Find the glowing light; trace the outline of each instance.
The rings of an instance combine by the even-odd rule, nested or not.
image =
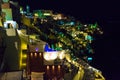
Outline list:
[[[27,58],[27,55],[22,55],[23,58]]]
[[[39,56],[43,55],[41,54],[43,53],[39,53]]]
[[[72,22],[71,21],[70,25],[74,25],[76,23]]]
[[[22,66],[26,66],[26,63],[22,63]]]
[[[13,27],[13,28],[17,28],[18,27],[16,21],[11,21],[13,20],[4,22],[4,27],[7,28],[8,28],[8,24],[11,23]]]
[[[91,57],[86,58],[89,60],[87,61],[90,61],[94,58]]]
[[[86,23],[84,26],[87,27]]]
[[[56,51],[54,50],[51,48],[50,49],[48,44],[46,44],[44,48],[45,53],[47,50],[47,52],[52,51]]]
[[[40,16],[36,13],[33,15],[36,17]]]
[[[39,48],[35,48],[35,51],[38,52]]]
[[[33,53],[30,54],[32,58],[33,54]]]
[[[63,51],[59,51],[58,58],[61,59],[65,58],[65,50],[61,50]]]
[[[55,60],[57,58],[58,54],[58,52],[56,51],[53,51],[49,52],[44,52],[44,55],[43,56],[45,60]]]
[[[62,68],[60,67],[62,66],[58,65],[58,69]]]
[[[53,64],[52,68],[54,71],[55,66]]]
[[[23,43],[21,47],[23,48],[21,49],[27,49],[27,45]]]
[[[47,70],[49,70],[49,66],[47,66]]]
[[[37,57],[37,53],[35,53],[35,57]]]
[[[60,69],[61,67],[62,66],[58,65],[58,70],[60,73]]]
[[[66,54],[65,57],[68,62],[71,62],[71,58],[70,54]]]
[[[48,13],[44,13],[43,15],[46,16],[50,16],[52,14]]]

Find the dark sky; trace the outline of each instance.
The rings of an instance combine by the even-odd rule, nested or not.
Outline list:
[[[120,5],[118,1],[116,0],[112,0],[106,1],[107,0],[102,1],[102,0],[97,1],[99,0],[94,1],[90,0],[86,1],[88,0],[25,0],[21,2],[20,2],[20,6],[21,5],[25,6],[26,4],[30,5],[31,9],[31,10],[38,9],[49,9],[59,13],[59,12],[68,15],[70,15],[74,17],[83,23],[93,23],[97,22],[101,27],[104,32],[104,34],[96,38],[95,43],[94,41],[95,46],[93,46],[95,49],[95,53],[94,55],[95,57],[93,62],[95,67],[101,70],[106,78],[106,80],[116,80],[120,79],[118,78],[120,74],[119,71],[120,73],[120,51],[119,53],[120,47],[119,48],[120,42],[120,38],[119,40],[120,34],[119,36],[120,32]]]

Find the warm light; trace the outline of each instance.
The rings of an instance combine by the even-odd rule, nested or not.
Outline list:
[[[26,63],[22,63],[22,66],[26,66]]]
[[[27,47],[26,43],[22,43],[21,49],[22,48],[23,49],[27,49]]]
[[[53,64],[52,68],[54,71],[55,66]]]
[[[71,62],[71,58],[70,54],[67,53],[65,56],[66,60],[69,62]]]
[[[75,61],[71,61],[73,62],[74,65],[75,63]]]
[[[33,56],[33,53],[30,53],[31,57]]]
[[[35,53],[35,58],[37,55],[37,53]]]
[[[60,51],[58,55],[59,59],[64,59],[65,55],[65,50],[61,50],[63,51]]]
[[[60,67],[62,66],[58,65],[58,69],[60,69]]]
[[[47,66],[47,70],[49,70],[49,66]]]
[[[58,52],[56,51],[52,51],[50,52],[44,52],[44,56],[43,54],[45,60],[55,60],[57,58]]]
[[[50,16],[52,14],[48,13],[44,13],[43,15],[46,16]]]
[[[25,55],[22,55],[23,58],[27,58],[27,55],[23,54]]]
[[[39,53],[39,56],[41,56],[41,53]]]

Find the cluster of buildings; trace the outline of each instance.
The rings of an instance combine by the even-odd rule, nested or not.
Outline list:
[[[50,38],[53,36],[47,35],[48,33],[46,30],[46,34],[42,33],[40,33],[45,31],[45,29],[36,27],[39,26],[45,23],[54,21],[57,24],[62,27],[59,29],[64,29],[76,39],[77,34],[80,34],[85,36],[85,40],[91,43],[92,37],[87,35],[89,34],[85,34],[82,32],[78,32],[74,33],[74,28],[70,28],[67,26],[74,26],[80,24],[79,22],[75,22],[75,19],[72,17],[66,16],[62,14],[56,13],[54,13],[50,10],[34,10],[31,14],[29,6],[26,7],[26,11],[25,11],[21,8],[17,2],[9,1],[5,1],[0,5],[1,7],[1,12],[2,12],[0,20],[0,27],[1,27],[0,31],[4,33],[0,33],[0,38],[2,42],[0,43],[5,43],[5,46],[2,45],[0,46],[5,48],[4,49],[3,51],[1,47],[2,54],[0,53],[1,57],[2,55],[0,66],[0,72],[7,72],[22,71],[22,75],[24,79],[29,80],[29,79],[34,80],[104,80],[104,78],[102,75],[101,71],[98,70],[92,67],[87,63],[82,60],[77,58],[76,61],[72,61],[71,56],[66,50],[61,49],[61,44],[57,45],[58,46],[55,50],[54,46],[47,44],[50,42],[46,42],[48,39],[44,41],[40,39],[45,37]],[[56,35],[57,35],[57,31],[54,31],[54,29],[49,29]],[[64,43],[67,43],[66,38],[62,38]],[[0,76],[1,79],[4,80],[6,76]],[[61,39],[62,34],[61,36],[61,34],[56,37],[60,37],[59,39]],[[86,60],[92,60],[91,56]],[[86,27],[86,31],[87,33],[87,28]],[[83,44],[85,46],[86,44],[87,43]],[[66,26],[66,28],[64,27],[62,26]],[[54,39],[54,35],[53,38],[51,39]],[[15,78],[15,75],[11,75],[14,76]],[[72,31],[73,33],[70,32]]]

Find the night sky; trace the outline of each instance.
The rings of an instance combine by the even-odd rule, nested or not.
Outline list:
[[[75,18],[83,23],[93,23],[97,22],[103,30],[104,34],[100,36],[97,36],[93,44],[95,45],[93,46],[95,51],[94,58],[92,64],[95,68],[97,68],[103,72],[103,74],[106,78],[106,80],[119,80],[120,73],[120,51],[119,53],[120,47],[119,48],[120,42],[120,34],[119,36],[120,28],[120,6],[119,2],[115,0],[111,1],[101,1],[95,0],[97,1],[87,0],[89,1],[85,0],[23,0],[25,1],[18,0],[21,1],[20,4],[21,5],[25,7],[26,3],[27,4],[30,6],[31,10],[39,9],[43,9],[52,10],[55,12],[61,13],[75,17]]]

